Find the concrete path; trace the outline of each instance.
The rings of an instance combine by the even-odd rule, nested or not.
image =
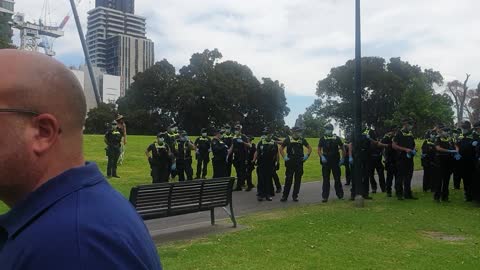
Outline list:
[[[231,226],[230,220],[225,212],[220,208],[215,210],[216,217],[218,225],[214,226],[210,226],[210,212],[204,212],[179,216],[146,221],[147,226],[154,240],[159,244],[171,241],[189,239],[214,233],[219,233],[234,230]],[[321,203],[322,181],[310,182],[302,184],[298,202],[293,202],[290,197],[287,202],[280,202],[281,194],[277,194],[271,202],[265,201],[259,203],[256,199],[256,188],[250,192],[241,191],[233,193],[233,203],[235,216],[238,217],[257,212],[290,207],[298,205],[304,205]],[[413,176],[412,187],[417,189],[421,187],[422,181],[423,171],[416,171]],[[344,186],[345,197],[347,203],[350,196],[350,186]],[[336,198],[332,180],[331,185],[330,200],[336,200]],[[242,229],[241,224],[236,230]],[[346,183],[343,179],[342,183]]]

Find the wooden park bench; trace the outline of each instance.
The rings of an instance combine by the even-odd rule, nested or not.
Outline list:
[[[130,201],[144,220],[148,220],[206,211],[210,211],[211,219],[211,224],[215,226],[215,219],[214,208],[222,207],[229,216],[233,223],[233,227],[237,226],[236,220],[234,214],[232,200],[232,191],[235,178],[220,178],[208,180],[199,180],[171,183],[166,183],[136,186],[132,188],[130,194]],[[229,210],[227,210],[226,206],[229,206]]]

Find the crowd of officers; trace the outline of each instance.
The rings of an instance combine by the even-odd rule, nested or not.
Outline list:
[[[292,201],[298,201],[305,162],[309,159],[313,149],[302,135],[302,130],[297,127],[292,128],[283,140],[276,136],[268,128],[264,129],[260,140],[256,145],[253,137],[242,134],[242,125],[236,124],[233,129],[228,125],[215,131],[212,139],[208,136],[207,129],[201,129],[201,136],[194,141],[190,140],[187,133],[173,125],[159,133],[155,142],[149,145],[145,152],[150,166],[153,183],[164,183],[177,176],[180,181],[199,179],[206,179],[208,164],[212,155],[213,178],[230,177],[234,166],[237,180],[235,191],[251,191],[254,187],[251,175],[256,168],[258,178],[257,199],[271,201],[276,193],[282,193],[281,201],[287,201],[291,194]],[[399,200],[410,199],[415,200],[411,185],[414,168],[414,158],[418,151],[413,134],[414,120],[404,119],[401,127],[390,129],[383,137],[379,137],[373,128],[366,127],[356,146],[360,148],[358,160],[354,160],[352,138],[348,135],[345,141],[333,133],[334,128],[332,124],[325,125],[325,133],[319,140],[317,150],[323,174],[322,201],[328,202],[330,194],[330,176],[333,175],[335,195],[340,199],[344,199],[344,190],[341,181],[341,166],[345,166],[346,180],[345,186],[351,185],[351,201],[358,195],[366,199],[372,199],[368,194],[377,192],[378,188],[389,197],[393,197],[393,190]],[[454,187],[459,190],[462,179],[466,201],[480,200],[480,145],[479,141],[480,123],[475,124],[473,128],[467,120],[458,130],[439,125],[427,132],[421,150],[421,161],[424,169],[423,188],[425,192],[433,192],[434,201],[449,202],[449,184],[452,174],[454,179]],[[114,122],[111,129],[105,135],[107,154],[109,158],[107,176],[117,177],[116,168],[122,136],[125,132]],[[283,159],[285,166],[285,183],[283,190],[277,172]],[[354,166],[361,166],[362,178],[353,182],[352,173]],[[195,175],[192,166],[193,152],[197,163]]]

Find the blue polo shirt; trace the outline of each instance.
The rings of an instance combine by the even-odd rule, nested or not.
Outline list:
[[[0,217],[0,269],[5,270],[13,269],[17,270],[40,269],[50,270],[65,269],[77,270],[112,269],[161,269],[160,260],[153,242],[145,225],[130,203],[110,186],[94,163],[87,163],[85,166],[71,169],[52,179],[30,194],[22,201],[13,207],[10,212]]]

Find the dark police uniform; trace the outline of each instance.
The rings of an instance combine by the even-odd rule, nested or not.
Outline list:
[[[462,165],[460,160],[453,159],[452,165],[453,179],[453,183],[454,189],[460,190],[461,186],[461,179],[462,181],[461,173],[462,175],[461,169],[461,165]],[[462,131],[460,130],[453,130],[452,133],[452,140],[455,146],[456,145],[457,145],[462,135]]]
[[[477,140],[477,145],[475,148],[475,159],[476,157],[475,166],[474,175],[472,183],[472,199],[478,203],[480,203],[480,138],[478,142]],[[475,127],[480,126],[480,123],[475,123]],[[476,136],[480,136],[477,132],[475,132]]]
[[[412,199],[413,197],[411,187],[411,183],[413,175],[414,167],[414,157],[405,153],[407,152],[397,151],[397,174],[395,182],[395,188],[396,194],[398,198],[403,198]],[[400,130],[396,135],[393,140],[396,144],[402,147],[410,149],[415,149],[415,139],[412,132],[408,131]]]
[[[289,160],[285,161],[286,171],[286,177],[283,194],[283,199],[288,198],[292,184],[294,178],[294,186],[292,196],[293,199],[297,199],[300,190],[302,175],[303,177],[303,169],[304,147],[308,147],[309,145],[307,141],[304,138],[300,137],[297,140],[292,137],[287,137],[282,144],[283,147],[287,148],[287,153]]]
[[[222,138],[222,140],[226,145],[229,149],[232,146],[233,142],[233,135],[231,134],[224,134]],[[233,154],[231,154],[228,156],[227,167],[227,176],[231,177],[231,173],[233,162]]]
[[[370,170],[369,167],[371,155],[371,149],[372,139],[375,135],[372,130],[366,129],[362,134],[360,138],[358,144],[360,148],[360,161],[354,161],[353,166],[361,166],[361,171],[362,173],[360,183],[360,187],[358,187],[358,194],[365,198],[369,198],[369,174]],[[353,200],[357,194],[357,184],[355,180],[356,179],[352,179],[351,198]]]
[[[340,164],[340,156],[339,151],[344,145],[340,137],[334,135],[330,136],[324,135],[319,141],[318,147],[322,149],[322,153],[328,161],[324,163],[320,160],[322,167],[323,180],[322,195],[323,199],[326,200],[329,198],[330,190],[330,174],[333,174],[335,191],[338,198],[342,199],[344,195],[342,184],[340,179],[341,175]]]
[[[248,139],[245,135],[241,134],[242,135],[234,135],[232,144],[233,148],[233,164],[235,168],[237,175],[237,186],[235,190],[242,190],[242,188],[245,184],[246,176],[246,165],[248,154],[248,147],[243,143],[249,143]],[[249,189],[253,188],[253,184],[250,180],[247,184],[247,188]]]
[[[185,175],[188,181],[193,179],[192,157],[191,152],[194,149],[191,145],[191,141],[186,141],[178,140],[177,145],[178,148],[176,158],[176,167],[179,178],[179,181],[185,181]]]
[[[395,177],[396,173],[396,151],[393,149],[392,144],[393,140],[393,136],[386,134],[381,141],[382,145],[383,144],[389,145],[384,149],[385,167],[387,176],[386,178],[385,189],[388,196],[391,196],[392,192],[393,181]]]
[[[279,177],[277,172],[280,168],[280,159],[279,161],[277,157],[277,160],[275,164],[275,169],[273,173],[273,178],[276,190],[276,193],[281,193],[282,191],[282,185],[281,185]],[[273,139],[276,143],[277,142],[281,140],[277,137],[272,137],[272,141]],[[278,147],[278,142],[277,144],[277,149]]]
[[[256,148],[257,154],[257,171],[258,179],[257,196],[260,198],[269,198],[274,195],[273,181],[273,175],[278,156],[278,147],[274,140],[267,141],[266,139],[262,139],[258,144]]]
[[[349,155],[350,157],[349,148],[349,142],[346,142],[343,147],[345,152],[345,156],[344,158],[343,165],[345,166],[345,170],[346,184],[344,185],[350,185],[352,181],[351,168],[349,161]]]
[[[213,138],[211,142],[211,147],[213,155],[212,159],[213,171],[213,178],[218,178],[225,177],[229,176],[227,170],[227,161],[226,161],[228,153],[228,147],[221,139]]]
[[[433,183],[435,179],[436,172],[439,168],[435,158],[436,156],[435,142],[429,138],[423,142],[422,147],[422,157],[421,161],[424,169],[423,182],[423,191],[426,192],[430,190],[433,191]]]
[[[179,134],[176,132],[168,132],[167,135],[168,135],[165,139],[165,141],[168,145],[171,152],[172,157],[177,155],[177,139],[179,138]],[[173,157],[170,161],[169,166],[170,173],[172,178],[176,177],[177,173],[177,171],[171,169],[173,163]]]
[[[211,139],[208,137],[202,137],[204,136],[197,138],[195,141],[195,145],[197,148],[197,152],[198,150],[196,157],[197,160],[196,177],[198,180],[201,176],[203,180],[204,179],[206,178],[207,174],[207,167],[210,160],[209,157],[209,153],[211,146]]]
[[[152,153],[152,155],[149,159],[151,169],[152,183],[164,183],[169,181],[170,167],[172,163],[172,159],[170,155],[170,149],[169,145],[165,142],[161,143],[155,142],[147,147],[147,151]]]
[[[252,183],[252,186],[249,187],[253,188],[252,178],[252,174],[255,168],[255,163],[254,165],[253,159],[257,149],[255,144],[252,142],[251,141],[251,146],[248,150],[246,164],[246,179],[247,183]]]
[[[472,201],[473,197],[472,183],[474,180],[474,174],[476,162],[477,160],[475,152],[475,146],[473,146],[473,142],[476,141],[478,142],[479,138],[477,134],[472,131],[470,131],[459,136],[458,140],[457,145],[459,149],[459,153],[462,157],[458,163],[459,167],[459,178],[463,179],[464,185],[465,201]]]
[[[121,152],[121,142],[123,135],[120,129],[116,129],[107,131],[105,135],[105,140],[107,145],[106,150],[106,154],[108,158],[107,171],[107,176],[113,176],[117,177],[117,165]]]
[[[385,170],[384,166],[382,162],[383,155],[382,154],[384,149],[377,145],[372,144],[371,147],[372,147],[371,152],[369,168],[369,174],[370,184],[372,189],[372,193],[377,193],[377,183],[375,179],[375,171],[377,172],[380,188],[382,192],[385,192],[386,187],[384,171]],[[376,132],[373,130],[374,135],[375,136],[371,138],[375,140],[377,139]]]
[[[438,166],[439,164],[439,169],[434,182],[434,199],[438,200],[449,201],[449,185],[451,176],[453,172],[453,161],[454,159],[451,153],[445,153],[436,151],[436,157]],[[451,137],[443,137],[439,136],[436,142],[436,146],[439,146],[444,149],[451,150],[455,150],[453,141]]]

